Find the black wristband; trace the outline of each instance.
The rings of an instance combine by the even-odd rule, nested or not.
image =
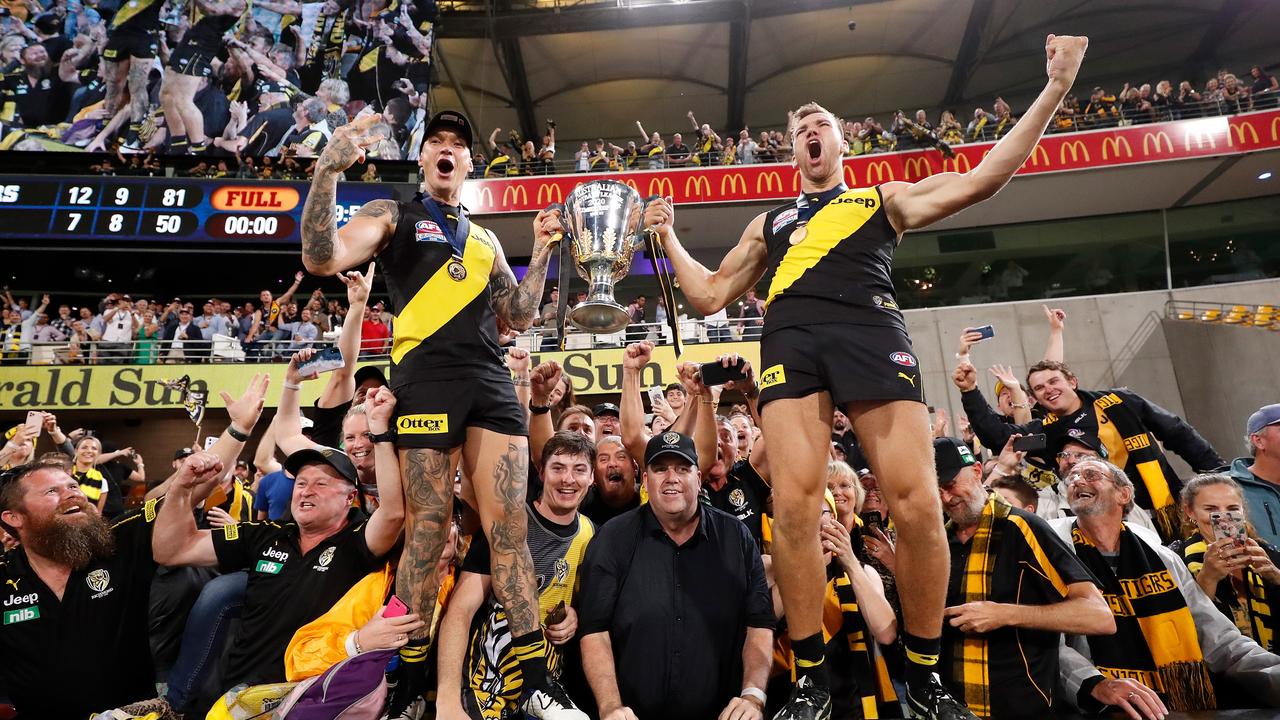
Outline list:
[[[533,415],[540,415],[545,414],[550,412],[551,408],[550,406],[539,406],[535,405],[531,402],[528,407],[530,411]]]
[[[393,443],[397,440],[397,435],[394,429],[390,429],[382,433],[370,433],[369,438],[374,444],[386,442]]]
[[[241,432],[234,427],[234,425],[229,424],[226,429],[226,432],[234,439],[240,442],[247,442],[249,439],[249,435]]]

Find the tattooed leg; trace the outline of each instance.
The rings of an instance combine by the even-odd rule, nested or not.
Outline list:
[[[396,583],[396,594],[415,613],[425,619],[432,619],[439,586],[436,568],[450,529],[454,485],[453,479],[457,464],[448,452],[426,449],[400,449],[400,456],[406,503],[405,546],[399,562]],[[430,622],[410,637],[414,640],[428,638]]]
[[[472,427],[467,429],[467,439],[463,452],[465,473],[470,478],[477,498],[482,524],[489,541],[491,552],[491,578],[493,591],[505,610],[512,636],[517,637],[540,629],[541,623],[533,565],[527,542],[526,490],[528,470],[528,443],[525,437],[503,435],[492,431]]]
[[[121,105],[121,96],[125,93],[126,81],[126,67],[132,67],[123,62],[109,62],[104,63],[104,78],[106,95],[103,103],[108,117],[113,117]]]
[[[127,76],[127,83],[129,94],[130,123],[140,123],[145,118],[148,107],[148,100],[147,83],[152,59],[130,58]]]

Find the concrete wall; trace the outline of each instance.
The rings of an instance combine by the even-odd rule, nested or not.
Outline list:
[[[1085,388],[1127,386],[1156,403],[1190,420],[1227,459],[1238,454],[1246,417],[1263,403],[1280,401],[1280,381],[1269,363],[1280,343],[1280,334],[1251,328],[1205,326],[1186,322],[1162,322],[1165,303],[1170,300],[1255,304],[1280,304],[1280,280],[1270,280],[1165,291],[1057,299],[1050,305],[1066,311],[1065,358]],[[961,411],[959,393],[951,381],[956,346],[963,328],[992,323],[997,335],[971,350],[973,363],[980,369],[980,386],[990,401],[994,380],[985,369],[995,363],[1011,365],[1020,376],[1043,355],[1049,333],[1042,300],[907,311],[907,323],[923,370],[925,391],[930,403],[954,415]]]

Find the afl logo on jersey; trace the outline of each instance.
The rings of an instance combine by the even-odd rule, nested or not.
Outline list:
[[[895,363],[905,367],[917,367],[917,360],[909,353],[905,352],[894,352],[888,358]]]
[[[447,243],[448,240],[438,224],[430,220],[420,220],[415,223],[415,237],[418,242],[436,242]]]
[[[796,208],[790,208],[778,214],[775,218],[772,225],[772,232],[776,234],[781,228],[797,220],[798,212]]]

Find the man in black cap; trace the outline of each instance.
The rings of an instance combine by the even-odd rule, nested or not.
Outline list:
[[[1092,576],[1041,517],[1013,506],[982,484],[982,465],[961,440],[944,436],[933,441],[939,491],[946,516],[951,565],[943,634],[941,674],[949,689],[980,717],[1001,718],[1051,714],[1055,706],[1053,689],[1058,677],[1058,650],[1062,632],[1089,635],[1115,632],[1115,621]]]
[[[617,404],[609,402],[604,402],[594,406],[593,411],[596,435],[595,439],[597,442],[608,436],[621,436],[620,410]]]
[[[286,524],[243,522],[211,530],[197,528],[192,510],[210,491],[222,474],[218,459],[200,454],[186,462],[197,462],[190,477],[178,477],[156,519],[152,550],[161,565],[218,566],[224,573],[247,569],[249,578],[242,615],[242,629],[233,645],[224,680],[225,687],[281,682],[285,680],[284,652],[295,631],[330,609],[358,581],[381,566],[400,536],[404,517],[396,456],[389,443],[378,443],[378,483],[382,504],[369,516],[352,507],[358,493],[356,466],[344,452],[329,447],[302,449],[287,457],[284,468],[296,479],[290,507],[293,522]],[[371,431],[386,433],[394,406],[389,393],[381,393],[369,413]]]
[[[396,440],[405,474],[408,518],[405,547],[397,577],[399,596],[424,617],[431,617],[438,589],[436,565],[449,531],[455,473],[461,460],[467,497],[474,499],[490,544],[494,594],[506,610],[526,696],[520,704],[533,717],[584,717],[546,675],[547,644],[537,612],[537,586],[526,538],[528,520],[525,505],[529,455],[525,411],[519,404],[497,339],[497,326],[526,331],[538,313],[552,247],[563,231],[559,210],[538,212],[533,222],[534,239],[528,270],[519,285],[494,234],[471,221],[461,202],[462,187],[472,167],[473,126],[461,113],[444,110],[427,121],[419,162],[425,182],[414,201],[377,200],[366,204],[339,231],[333,213],[338,179],[381,139],[370,133],[381,117],[368,115],[336,130],[321,156],[302,216],[302,258],[308,272],[328,276],[377,257],[397,316],[391,359],[397,401]],[[400,653],[409,677],[420,677],[429,631],[424,627]]]
[[[650,502],[617,517],[602,527],[588,548],[583,568],[579,628],[584,667],[603,720],[662,718],[669,720],[703,720],[714,717],[757,720],[762,717],[774,623],[773,607],[758,549],[743,524],[732,516],[698,502],[701,480],[693,439],[672,431],[653,436],[645,448],[645,481]]]

